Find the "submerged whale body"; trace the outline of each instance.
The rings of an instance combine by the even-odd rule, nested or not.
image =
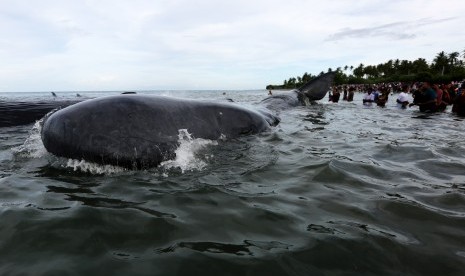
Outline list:
[[[41,135],[45,148],[50,152],[58,156],[91,161],[103,164],[112,164],[127,167],[143,168],[156,166],[162,162],[175,157],[175,150],[178,146],[178,135],[180,129],[185,129],[195,138],[201,138],[215,140],[221,137],[232,138],[247,134],[254,134],[269,130],[270,126],[275,125],[279,122],[278,118],[269,113],[253,111],[234,104],[227,104],[180,99],[158,96],[136,95],[120,95],[98,98],[78,103],[56,112],[46,117],[43,123]]]
[[[22,101],[0,101],[0,127],[7,127],[31,124],[39,120],[44,117],[47,113],[55,109],[59,108],[63,108],[81,101],[69,100],[60,100],[58,101],[40,101],[36,102]]]
[[[248,109],[232,103],[221,103],[143,95],[123,95],[97,98],[78,103],[55,112],[46,116],[43,121],[41,135],[44,146],[49,152],[62,157],[90,161],[102,164],[109,164],[131,168],[145,168],[154,167],[167,160],[175,158],[175,151],[179,145],[179,131],[184,128],[195,138],[216,140],[222,137],[233,138],[243,135],[254,134],[266,131],[279,123],[279,118],[274,113],[293,106],[307,104],[311,101],[323,98],[334,79],[334,73],[327,73],[286,95],[276,95],[263,100],[257,110]]]

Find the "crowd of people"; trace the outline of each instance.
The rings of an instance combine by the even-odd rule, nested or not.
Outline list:
[[[456,82],[445,84],[438,84],[427,82],[403,83],[398,83],[386,83],[375,85],[341,85],[333,87],[329,95],[329,101],[338,103],[342,93],[342,100],[350,102],[354,100],[354,93],[359,92],[364,93],[362,101],[364,105],[370,105],[375,104],[378,106],[384,107],[392,93],[398,93],[396,101],[400,108],[404,108],[418,106],[420,111],[425,112],[438,112],[446,110],[447,106],[452,105],[452,112],[465,117],[465,82],[460,83]]]

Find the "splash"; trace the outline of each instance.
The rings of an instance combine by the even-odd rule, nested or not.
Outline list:
[[[201,170],[206,167],[207,163],[199,158],[199,152],[203,149],[210,145],[218,145],[217,141],[214,141],[200,138],[194,139],[190,133],[188,133],[187,129],[180,129],[178,137],[180,145],[175,151],[176,157],[174,160],[169,160],[161,163],[160,165],[165,169],[180,168],[183,174],[186,171]],[[207,154],[208,155],[204,155],[205,159],[209,159],[212,156]]]
[[[42,119],[35,123],[30,132],[28,137],[22,145],[15,148],[13,150],[15,153],[25,157],[38,158],[44,157],[47,153],[47,150],[45,148],[41,139]]]

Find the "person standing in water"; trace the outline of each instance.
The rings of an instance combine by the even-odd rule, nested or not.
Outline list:
[[[364,95],[363,100],[363,104],[366,105],[370,105],[375,101],[374,94],[371,92],[373,92],[373,88],[370,87]]]
[[[437,93],[432,87],[430,83],[426,81],[427,82],[424,82],[419,91],[414,96],[414,101],[408,106],[418,105],[421,112],[433,112],[437,111]]]
[[[402,108],[406,108],[409,104],[409,98],[407,93],[411,90],[410,89],[409,85],[405,84],[401,86],[403,87],[402,88],[401,91],[398,96],[396,101],[399,105]]]

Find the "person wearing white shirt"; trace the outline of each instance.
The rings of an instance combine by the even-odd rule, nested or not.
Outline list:
[[[367,105],[371,105],[375,100],[374,94],[372,92],[372,88],[369,88],[367,92],[367,94],[366,92],[363,98],[363,104]]]
[[[409,105],[409,99],[410,99],[407,93],[409,92],[409,87],[408,85],[404,85],[402,86],[402,90],[399,94],[396,101],[399,105],[400,107],[405,108]]]

